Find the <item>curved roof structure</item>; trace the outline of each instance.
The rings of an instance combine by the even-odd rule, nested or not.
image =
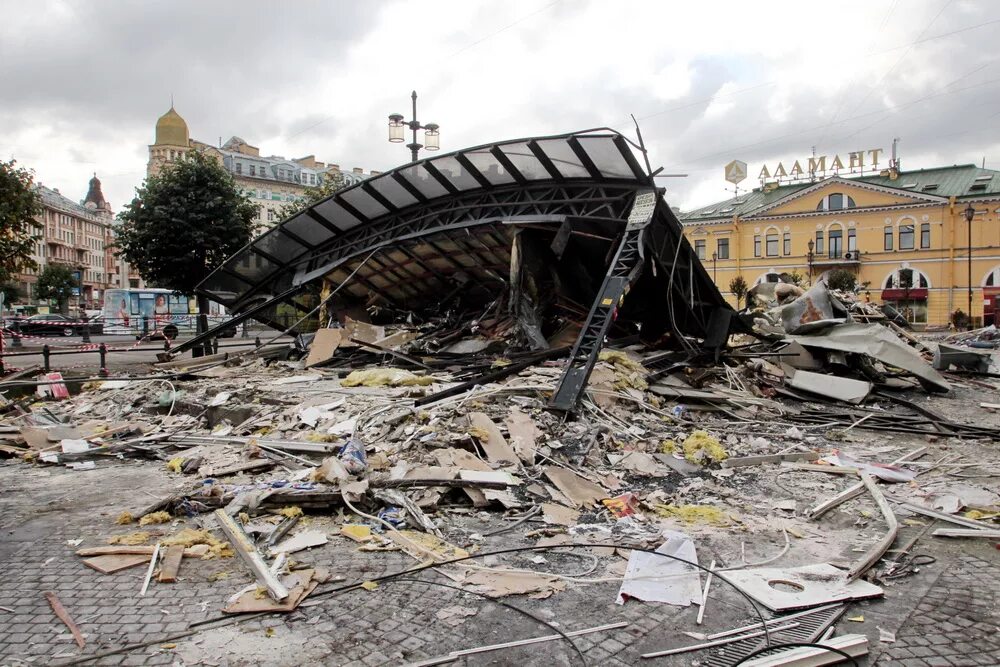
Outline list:
[[[302,316],[316,311],[315,300],[297,298],[320,278],[335,288],[329,304],[334,312],[352,312],[377,305],[382,317],[398,320],[452,312],[490,313],[516,321],[520,344],[540,350],[556,344],[557,331],[575,331],[576,342],[552,405],[568,409],[574,405],[605,339],[636,337],[647,342],[687,349],[690,353],[723,346],[736,319],[682,233],[682,226],[656,187],[641,148],[613,129],[602,128],[568,134],[487,144],[411,163],[352,185],[290,217],[240,250],[200,284],[197,292],[231,308],[240,320],[250,316],[281,329],[290,308]]]

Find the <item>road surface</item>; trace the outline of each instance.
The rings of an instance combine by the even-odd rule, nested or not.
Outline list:
[[[144,341],[138,344],[134,336],[93,335],[89,344],[83,342],[80,336],[70,337],[55,336],[32,338],[24,338],[22,348],[11,347],[8,340],[3,359],[6,372],[43,364],[42,346],[48,345],[51,351],[50,365],[53,370],[63,371],[65,375],[79,376],[98,373],[100,359],[97,346],[103,343],[108,347],[107,366],[112,373],[127,370],[131,371],[157,361],[156,355],[164,351],[164,341]],[[237,352],[250,349],[254,346],[254,338],[235,337],[219,339],[219,352]],[[268,342],[277,332],[259,332],[261,341]],[[275,342],[287,344],[293,340],[290,336],[279,337]],[[183,356],[190,357],[191,353],[187,351]]]

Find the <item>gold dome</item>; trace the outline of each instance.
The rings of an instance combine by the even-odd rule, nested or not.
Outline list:
[[[157,120],[155,131],[155,145],[163,145],[187,147],[189,144],[189,136],[187,124],[181,116],[172,108]]]

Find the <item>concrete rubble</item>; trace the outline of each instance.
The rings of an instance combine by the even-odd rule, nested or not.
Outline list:
[[[734,660],[772,643],[821,641],[852,600],[878,597],[899,578],[900,554],[887,558],[886,522],[936,520],[942,537],[995,537],[1000,507],[994,462],[971,460],[931,445],[945,440],[996,442],[1000,433],[935,413],[921,403],[925,392],[991,384],[988,372],[976,378],[930,367],[931,353],[883,323],[859,322],[834,296],[816,287],[757,315],[756,336],[735,336],[718,362],[696,364],[639,344],[603,349],[573,415],[547,409],[563,360],[512,346],[502,323],[469,322],[443,341],[434,327],[376,326],[348,318],[312,336],[312,348],[288,347],[282,354],[162,363],[162,378],[90,382],[67,398],[7,397],[1,450],[29,465],[64,466],[70,475],[139,458],[156,463],[176,484],[175,494],[143,506],[140,497],[108,499],[122,511],[106,529],[109,543],[80,546],[81,564],[112,576],[131,567],[148,567],[144,586],[184,586],[184,572],[206,558],[241,557],[247,585],[236,583],[222,614],[289,613],[307,600],[324,600],[356,586],[379,590],[363,573],[331,571],[308,563],[320,549],[401,550],[419,568],[434,568],[464,590],[493,599],[521,595],[541,600],[596,581],[622,581],[619,604],[706,605],[707,577],[716,578],[713,594],[754,601],[768,622],[782,613],[834,608],[827,621],[801,632],[795,620],[762,635],[759,624],[712,650]],[[830,499],[853,502],[856,523],[829,522]],[[926,438],[927,445],[908,452],[879,438],[899,433]],[[497,533],[513,537],[519,551],[492,553],[485,541]],[[552,554],[573,554],[589,565],[551,567]],[[963,473],[967,480],[929,474],[936,470]],[[892,506],[888,517],[879,516],[879,503]],[[697,549],[717,556],[711,567]],[[810,310],[817,326],[802,326]],[[769,489],[763,503],[752,489]]]

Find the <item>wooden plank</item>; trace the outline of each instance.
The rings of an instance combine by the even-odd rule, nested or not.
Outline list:
[[[595,505],[601,500],[609,497],[608,492],[598,485],[584,478],[569,470],[555,466],[547,466],[543,469],[545,474],[562,494],[575,506],[590,506]]]
[[[344,339],[344,329],[331,329],[327,328],[318,330],[313,338],[306,361],[305,368],[309,368],[314,365],[328,360],[332,357]]]
[[[154,551],[154,546],[120,546],[108,546],[83,548],[76,551],[76,555],[84,557],[89,557],[109,555],[140,555],[151,556]],[[208,551],[209,547],[206,545],[195,545],[184,550],[184,557],[203,557]]]
[[[496,424],[486,414],[479,412],[473,412],[468,415],[472,427],[486,434],[486,438],[478,438],[489,462],[500,464],[511,465],[518,463],[518,456],[504,438]]]
[[[289,591],[288,597],[279,603],[269,598],[257,598],[254,591],[247,591],[223,608],[223,612],[229,614],[263,612],[292,612],[303,599],[317,587],[319,582],[312,579],[315,570],[307,569],[294,572],[284,578],[284,584],[288,587]]]
[[[504,423],[507,425],[512,447],[524,464],[533,465],[535,460],[536,442],[541,433],[529,414],[512,409]]]
[[[111,554],[86,559],[82,562],[87,566],[95,570],[104,574],[109,574],[140,565],[148,563],[150,554],[129,555]]]
[[[178,572],[184,553],[184,547],[180,545],[172,545],[167,547],[158,578],[158,582],[169,583],[176,582]]]
[[[257,550],[243,531],[224,510],[218,509],[214,513],[220,528],[226,536],[240,557],[252,571],[259,584],[265,587],[273,599],[280,602],[289,596],[288,590],[270,570]]]
[[[78,627],[68,612],[63,606],[56,595],[52,591],[43,593],[57,617],[65,624],[72,634],[75,641],[80,649],[84,648],[86,643]]]
[[[772,463],[807,461],[814,461],[819,459],[819,454],[815,452],[792,452],[790,453],[763,455],[731,458],[725,460],[720,463],[720,467],[725,468],[734,468],[751,466]]]
[[[276,465],[275,462],[267,459],[261,459],[259,460],[249,461],[226,467],[215,469],[209,469],[202,472],[202,477],[219,477],[251,471],[263,470],[272,468]]]
[[[829,465],[823,464],[800,463],[794,462],[782,462],[781,467],[787,469],[792,469],[805,471],[824,472],[822,473],[849,475],[859,475],[859,469],[842,466]]]

